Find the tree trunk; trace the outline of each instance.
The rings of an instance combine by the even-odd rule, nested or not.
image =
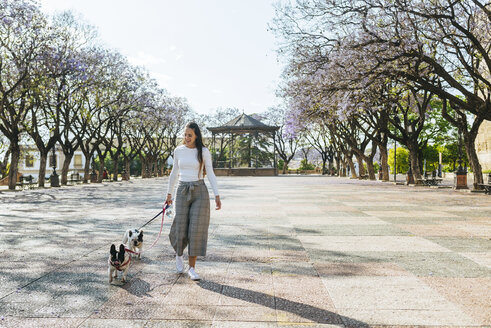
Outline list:
[[[366,161],[368,174],[370,180],[376,180],[375,169],[374,164],[373,166],[373,161],[369,160]]]
[[[142,156],[138,156],[140,157],[141,167],[141,178],[145,178],[145,162],[143,157]]]
[[[65,157],[62,168],[61,177],[61,185],[67,185],[68,179],[68,172],[70,163],[73,156],[73,153],[64,153]]]
[[[162,159],[162,161],[160,167],[160,172],[159,176],[162,177],[165,175],[165,171],[166,167],[165,162],[166,164],[166,160]]]
[[[408,142],[407,145],[409,152],[411,167],[412,174],[414,178],[415,184],[418,184],[418,179],[422,179],[421,172],[419,165],[418,154],[418,146],[419,145]]]
[[[86,154],[84,154],[85,158],[84,170],[84,174],[83,183],[86,184],[87,184],[90,178],[90,165],[91,157]]]
[[[339,169],[339,175],[342,177],[346,177],[347,175],[347,165],[346,161],[341,161],[341,163]]]
[[[359,171],[359,177],[364,176],[366,173],[363,163],[363,160],[361,156],[357,154],[355,154],[356,159],[357,159]]]
[[[112,180],[116,182],[117,181],[118,181],[119,170],[117,162],[117,160],[115,166],[113,169],[113,175]]]
[[[46,170],[47,162],[48,152],[45,153],[45,152],[40,151],[40,165],[38,173],[38,186],[41,187],[45,187],[45,182]]]
[[[9,172],[9,190],[15,190],[17,181],[17,177],[18,167],[20,156],[20,148],[18,144],[18,140],[11,140],[11,162]]]
[[[282,174],[286,174],[288,169],[288,165],[291,160],[291,158],[289,161],[286,155],[284,155],[282,156],[278,151],[278,155],[284,162],[282,173]]]
[[[131,167],[130,163],[130,159],[126,157],[125,160],[126,174],[127,180],[130,180],[131,173],[130,171]]]
[[[153,176],[153,162],[152,158],[149,158],[147,164],[147,178],[152,178]]]
[[[338,156],[336,159],[336,164],[338,175],[339,176],[341,176],[341,160]]]
[[[118,181],[119,168],[118,161],[120,153],[118,152],[116,152],[115,157],[112,157],[113,167],[113,181]]]
[[[158,165],[158,161],[155,159],[153,163],[153,175],[154,177],[158,177],[158,169],[159,171]]]
[[[379,144],[379,149],[381,157],[381,161],[382,179],[384,181],[389,181],[389,172],[388,157],[387,146],[382,144]]]
[[[323,158],[322,161],[322,175],[325,175],[326,173],[326,166],[327,158]]]
[[[478,127],[477,128],[473,127],[469,132],[465,131],[463,132],[465,149],[468,158],[470,167],[472,168],[474,180],[473,189],[479,190],[480,188],[479,184],[484,184],[484,181],[482,172],[482,168],[480,164],[479,159],[477,155],[475,144],[475,140],[477,136]],[[479,126],[482,123],[478,123]]]
[[[127,156],[123,153],[123,172],[121,173],[122,177],[122,180],[125,180],[127,177],[129,180],[129,175],[128,166],[127,164],[129,160]]]
[[[353,178],[357,178],[357,175],[354,163],[352,159],[348,157],[347,159],[349,167],[350,167],[351,173],[351,177]]]
[[[372,149],[370,155],[371,156],[366,157],[365,160],[367,164],[367,168],[370,181],[371,180],[376,180],[375,170],[373,162],[373,157],[374,159],[377,149],[377,148],[374,142],[372,142]]]
[[[105,167],[104,157],[101,155],[99,155],[99,166],[98,179],[98,183],[102,183],[103,178],[103,174]]]

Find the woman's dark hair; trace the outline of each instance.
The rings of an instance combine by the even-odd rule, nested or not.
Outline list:
[[[199,172],[200,172],[202,167],[203,167],[203,153],[202,155],[204,145],[201,132],[199,127],[197,123],[193,122],[189,122],[186,126],[186,128],[189,128],[193,130],[196,136],[196,138],[195,142],[198,153],[198,160],[200,164]],[[203,168],[203,178],[206,174],[206,170],[207,169]],[[182,142],[185,143],[185,141]]]

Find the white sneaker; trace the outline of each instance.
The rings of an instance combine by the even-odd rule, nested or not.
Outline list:
[[[177,273],[183,273],[184,271],[184,265],[183,256],[180,256],[176,255],[176,267]]]
[[[192,267],[190,267],[188,271],[188,276],[189,276],[191,280],[196,281],[201,279],[199,275],[196,273],[194,268]]]

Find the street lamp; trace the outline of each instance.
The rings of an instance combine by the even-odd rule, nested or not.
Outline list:
[[[438,173],[438,177],[441,178],[442,178],[442,154],[443,153],[439,152],[439,160]]]
[[[379,166],[379,180],[382,180],[383,179],[382,164],[382,158],[380,155]],[[384,143],[385,135],[385,133],[383,132],[380,133],[381,141],[383,143]]]
[[[51,187],[60,187],[59,178],[59,177],[56,172],[57,161],[56,160],[56,150],[55,152],[56,144],[56,140],[54,144],[53,144],[51,160],[50,166],[53,168],[53,171],[50,177],[50,183]],[[51,130],[50,135],[53,138],[55,134],[55,132]]]
[[[397,150],[397,142],[395,138],[394,139],[394,183],[398,182],[396,180],[397,168],[396,164]],[[397,125],[400,124],[400,120],[398,116],[396,115],[394,119],[394,120]],[[397,127],[395,127],[395,133],[397,133]]]
[[[406,181],[408,185],[410,184],[414,184],[414,179],[412,171],[411,158],[409,158],[409,168],[407,172],[407,174]],[[411,136],[414,131],[413,123],[410,119],[409,122],[408,129],[409,139],[411,139]]]
[[[462,134],[460,128],[458,132],[459,142],[459,157],[458,161],[459,165],[456,172],[455,173],[454,184],[454,188],[457,189],[468,189],[467,182],[467,170],[462,165],[463,161],[462,156],[463,158],[462,149]]]
[[[151,177],[149,175],[148,160],[147,162],[148,150],[149,150],[148,147],[146,147],[144,148],[145,154],[145,163],[146,161],[145,166],[145,177],[143,178],[147,178]]]
[[[95,170],[95,154],[93,154],[92,157],[92,171],[90,175],[91,184],[92,183],[97,183],[97,174]]]
[[[123,141],[122,146],[122,151],[124,155],[125,160],[123,164],[122,176],[122,180],[128,180],[126,174],[127,174],[126,169],[126,152],[125,154],[126,143],[127,142]]]
[[[463,161],[462,156],[463,158],[462,147],[462,137],[460,129],[459,130],[458,134],[459,140],[459,149],[458,154],[459,152],[459,157],[458,161],[459,165],[457,171],[457,172],[462,173],[466,173],[466,171],[462,165]]]

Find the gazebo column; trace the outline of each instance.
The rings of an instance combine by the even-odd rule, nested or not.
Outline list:
[[[216,147],[215,138],[215,134],[216,133],[212,132],[212,136],[213,152],[213,165],[216,169],[217,166],[217,162]]]
[[[253,166],[251,164],[252,160],[251,144],[252,142],[252,135],[253,134],[249,133],[248,150],[248,163],[247,167],[250,168]]]
[[[275,173],[274,171],[275,176],[276,175],[278,175],[277,169],[276,152],[276,148],[275,144],[276,140],[275,141],[276,135],[276,131],[273,131],[273,152],[274,156],[273,157],[274,165],[273,165]]]
[[[257,157],[258,155],[258,148],[257,144],[258,140],[257,141],[258,137],[258,133],[257,130],[254,134],[254,147],[256,151],[255,154],[255,168],[257,171],[258,165]]]
[[[231,133],[230,136],[230,154],[229,167],[230,171],[232,169],[233,153],[233,133]]]

